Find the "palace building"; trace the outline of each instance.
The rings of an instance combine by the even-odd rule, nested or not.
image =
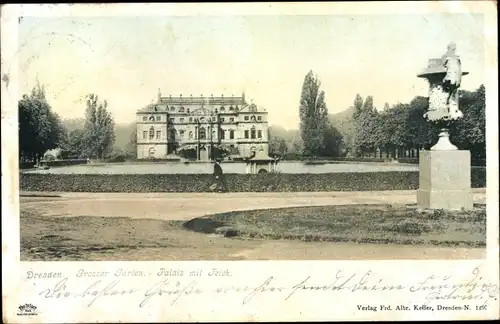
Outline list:
[[[230,152],[230,156],[234,158],[243,158],[250,157],[255,153],[261,151],[268,155],[268,113],[264,110],[260,109],[254,104],[247,104],[244,92],[241,97],[210,96],[206,97],[202,95],[198,97],[189,96],[167,97],[162,97],[159,90],[157,102],[140,109],[136,114],[137,132],[137,159],[163,159],[184,149],[193,151],[197,160],[208,161],[217,158],[218,147]]]

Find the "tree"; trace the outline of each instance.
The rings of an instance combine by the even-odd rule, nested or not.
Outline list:
[[[338,157],[344,155],[344,148],[343,137],[339,131],[332,125],[328,125],[324,135],[324,151],[322,155],[332,157]]]
[[[362,156],[368,153],[376,153],[376,137],[377,131],[378,113],[373,105],[373,96],[367,96],[364,101],[361,96],[357,94],[354,101],[354,131],[355,133],[351,140],[351,148],[354,156]]]
[[[288,146],[286,141],[284,138],[277,136],[272,136],[269,141],[269,147],[268,152],[269,150],[269,155],[275,155],[284,156],[288,151]]]
[[[134,129],[130,136],[129,141],[126,147],[126,149],[127,155],[132,157],[135,158],[137,157],[137,128],[134,128]]]
[[[360,151],[364,154],[375,151],[375,139],[374,137],[376,125],[377,120],[374,106],[373,105],[373,96],[367,96],[363,104],[363,107],[360,115],[358,118],[359,120],[357,124],[360,128],[358,139],[359,146],[361,150]]]
[[[282,139],[279,141],[278,150],[279,154],[280,152],[280,156],[284,156],[288,151],[288,146],[285,139],[284,138],[280,138]]]
[[[25,94],[18,103],[19,131],[19,152],[21,160],[32,160],[37,162],[42,158],[44,153],[48,150],[57,148],[64,139],[64,130],[58,115],[52,111],[51,107],[47,101],[44,87],[37,83],[29,96]]]
[[[304,146],[302,139],[300,135],[297,135],[292,139],[289,152],[290,153],[294,155],[301,155],[303,154]]]
[[[269,141],[268,150],[270,155],[275,155],[279,154],[279,146],[281,138],[280,138],[276,136],[271,136],[270,138],[269,136]]]
[[[305,76],[302,88],[299,111],[300,113],[300,123],[301,137],[303,142],[305,155],[320,155],[324,148],[324,134],[327,128],[328,116],[328,112],[325,101],[325,95],[324,91],[320,91],[320,87],[321,83],[318,78],[314,75],[312,71],[308,71],[310,72]]]
[[[373,105],[373,99],[369,96],[364,100],[358,93],[354,100],[353,106],[346,110],[352,118],[344,117],[344,122],[340,123],[345,145],[350,155],[359,157],[371,152],[389,155],[393,158],[408,157],[418,158],[418,152],[422,149],[429,149],[437,142],[439,129],[425,120],[423,116],[428,108],[428,97],[415,96],[409,103],[399,103],[391,107],[386,103],[383,110],[377,111]],[[485,114],[485,88],[482,84],[475,92],[460,91],[460,108],[464,115],[462,119],[451,125],[450,134],[450,139],[459,149],[470,150],[473,157],[482,158],[486,157]]]
[[[71,132],[66,136],[65,140],[62,145],[62,158],[80,158],[84,150],[83,142],[84,140],[84,130],[80,129],[76,129]]]
[[[354,111],[353,115],[354,119],[358,119],[359,115],[361,115],[363,108],[363,99],[360,94],[356,94],[353,107],[354,107]]]
[[[466,91],[460,91],[460,108],[464,115],[452,128],[450,131],[450,140],[461,149],[470,150],[473,157],[478,158],[486,158],[486,136],[485,129],[486,119],[485,88],[482,84],[477,90],[472,92]]]
[[[111,153],[115,139],[114,128],[114,122],[111,114],[107,109],[107,101],[99,102],[98,96],[94,94],[89,94],[86,98],[86,106],[84,132],[84,155],[88,157],[96,157],[100,159],[104,159],[105,155]]]
[[[437,140],[437,129],[435,129],[427,122],[423,116],[429,107],[428,98],[417,96],[409,103],[409,111],[407,116],[406,127],[407,136],[405,145],[409,148],[420,150],[420,149],[427,148]]]

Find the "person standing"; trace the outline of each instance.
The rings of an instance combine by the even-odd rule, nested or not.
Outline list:
[[[213,174],[215,178],[215,183],[216,187],[213,189],[218,191],[219,192],[225,192],[226,190],[225,180],[224,177],[223,170],[221,166],[221,160],[217,158],[214,162],[214,169]]]

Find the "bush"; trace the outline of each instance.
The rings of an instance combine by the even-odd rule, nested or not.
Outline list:
[[[85,164],[88,162],[87,159],[66,159],[62,160],[55,160],[43,161],[46,166],[52,167],[67,166],[74,165]]]
[[[35,162],[20,162],[19,165],[19,169],[30,169],[35,167]]]
[[[418,188],[419,174],[415,170],[406,172],[333,173],[315,174],[295,174],[269,173],[265,175],[243,174],[226,174],[226,184],[228,192],[300,192],[329,191],[358,191],[381,190],[413,190]],[[96,192],[211,192],[209,187],[214,184],[215,180],[211,174],[54,174],[20,173],[20,189],[26,191]],[[486,187],[486,171],[482,169],[472,169],[472,188]]]
[[[128,160],[128,156],[125,154],[117,154],[109,157],[106,161],[107,162],[111,163],[124,162]]]
[[[389,159],[380,158],[364,157],[338,157],[316,156],[306,156],[300,155],[293,153],[288,153],[282,156],[282,160],[295,161],[321,161],[344,162],[372,162],[383,163],[389,161]]]

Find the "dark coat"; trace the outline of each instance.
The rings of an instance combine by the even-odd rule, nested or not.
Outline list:
[[[223,171],[221,166],[219,165],[221,164],[215,163],[214,166],[214,176],[221,176],[223,175]]]

